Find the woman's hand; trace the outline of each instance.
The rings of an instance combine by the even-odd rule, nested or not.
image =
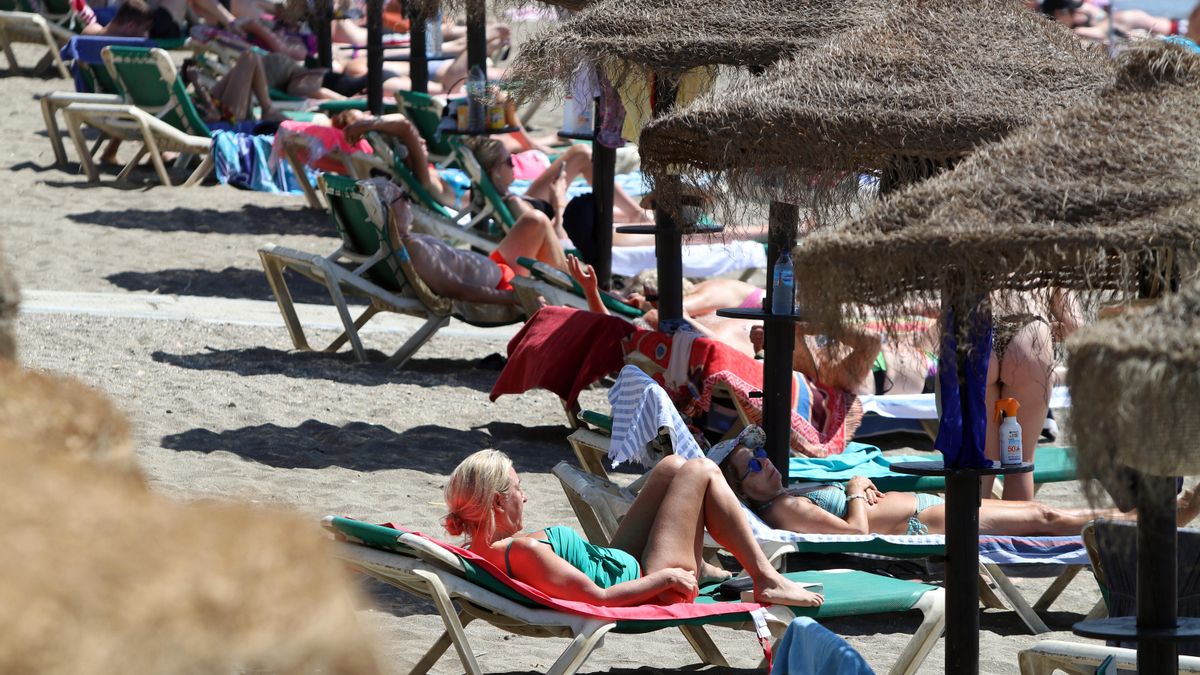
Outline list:
[[[695,573],[682,568],[665,568],[648,575],[654,582],[655,587],[660,589],[658,599],[664,604],[671,604],[683,602],[692,602],[697,596],[699,591]]]
[[[598,281],[592,265],[583,262],[573,255],[568,255],[567,260],[568,270],[573,278],[578,282],[586,295],[596,292],[598,292]]]
[[[846,492],[847,496],[859,495],[863,495],[869,505],[873,505],[877,503],[882,495],[870,479],[863,476],[856,476],[847,481]]]
[[[560,163],[557,169],[549,169],[557,171],[556,175],[550,186],[549,199],[549,203],[556,213],[561,213],[565,208],[567,203],[566,194],[567,187],[565,179],[565,163]]]

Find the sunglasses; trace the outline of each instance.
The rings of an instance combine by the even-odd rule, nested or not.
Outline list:
[[[752,473],[758,473],[764,470],[767,464],[768,455],[765,449],[760,448],[754,451],[754,457],[749,461],[747,470],[740,480],[744,482]]]
[[[501,163],[511,168],[514,166],[514,160],[511,154],[505,158]]]

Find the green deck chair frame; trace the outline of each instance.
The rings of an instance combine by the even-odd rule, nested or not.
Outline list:
[[[387,361],[388,365],[399,369],[454,316],[474,325],[486,326],[507,325],[523,317],[515,306],[466,304],[453,302],[436,294],[416,276],[407,251],[402,247],[393,249],[385,221],[387,210],[371,183],[343,176],[324,174],[317,179],[329,203],[342,244],[333,254],[323,256],[272,245],[261,247],[259,253],[267,278],[295,347],[301,350],[310,349],[283,274],[289,268],[325,286],[345,329],[324,351],[335,352],[348,341],[358,361],[367,361],[367,355],[358,332],[373,316],[382,311],[394,312],[424,319],[424,323]],[[357,318],[352,317],[346,298],[347,293],[364,298],[369,305]]]
[[[426,143],[432,161],[440,166],[444,166],[454,158],[454,152],[451,142],[438,133],[438,127],[441,122],[445,101],[426,93],[406,91],[395,91],[396,102],[400,110],[415,126]]]
[[[78,103],[67,106],[63,112],[89,182],[98,182],[99,175],[83,139],[83,125],[89,125],[117,138],[141,141],[137,155],[122,169],[116,180],[124,181],[145,155],[149,155],[160,181],[167,186],[173,185],[161,153],[168,150],[180,153],[176,166],[186,166],[192,157],[199,156],[203,160],[185,181],[184,186],[196,185],[212,171],[211,132],[195,108],[168,53],[162,49],[110,46],[102,49],[102,56],[109,74],[125,94],[127,104],[117,105]]]
[[[482,209],[474,215],[468,227],[475,228],[490,221],[505,234],[515,225],[515,219],[504,201],[503,197],[483,170],[476,156],[456,137],[450,143],[457,163],[470,178],[472,190],[479,193],[476,198],[482,197]]]
[[[568,675],[579,670],[609,632],[638,634],[668,628],[678,628],[705,663],[728,668],[729,664],[704,628],[707,624],[754,630],[749,615],[735,614],[685,622],[655,621],[614,621],[580,616],[543,607],[516,593],[494,577],[444,548],[415,535],[343,518],[326,517],[323,525],[346,540],[337,554],[368,576],[434,602],[446,629],[410,672],[426,673],[453,645],[467,674],[476,675],[482,673],[464,629],[472,620],[482,619],[503,630],[528,637],[567,637],[572,640],[547,673]],[[936,587],[858,572],[836,571],[796,573],[788,576],[802,582],[823,583],[827,601],[821,608],[768,608],[768,624],[777,641],[794,616],[811,616],[817,619],[919,610],[926,618],[891,673],[915,674],[944,629],[944,591]],[[702,586],[700,602],[714,602],[715,585]]]

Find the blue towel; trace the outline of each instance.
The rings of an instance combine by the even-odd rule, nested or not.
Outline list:
[[[809,617],[801,617],[793,620],[778,643],[770,675],[875,675],[873,671],[860,654],[839,636],[825,628]]]
[[[302,194],[302,190],[288,162],[278,162],[273,170],[269,164],[273,137],[218,130],[213,132],[213,151],[216,179],[223,184],[227,183],[239,188],[276,193]],[[314,182],[316,176],[309,176]]]
[[[74,65],[75,61],[104,68],[100,51],[106,46],[115,45],[133,47],[153,47],[157,45],[154,41],[144,38],[127,38],[103,36],[87,36],[80,35],[70,38],[60,51],[60,55],[63,60]],[[80,92],[92,92],[91,86],[85,81],[81,72],[77,67],[72,68],[76,90]]]
[[[666,427],[669,431],[674,452],[687,459],[703,457],[701,449],[672,403],[665,390],[636,366],[626,365],[621,371],[608,395],[612,408],[613,432],[608,456],[615,466],[625,461],[634,461],[650,467],[654,461],[645,450],[646,444],[656,438],[660,428]]]
[[[929,456],[884,456],[879,448],[869,445],[850,442],[843,453],[823,458],[793,457],[789,459],[789,478],[818,482],[846,481],[857,475],[873,478],[898,475],[890,469],[891,464],[898,462],[927,461]]]

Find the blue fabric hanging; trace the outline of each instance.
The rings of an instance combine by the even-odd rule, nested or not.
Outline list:
[[[979,468],[990,466],[984,452],[989,411],[986,407],[986,395],[988,364],[991,352],[993,328],[990,313],[974,309],[967,316],[967,338],[971,344],[965,364],[960,364],[958,350],[959,323],[954,308],[948,308],[938,367],[941,401],[941,414],[935,448],[942,453],[944,466],[960,468]],[[959,366],[964,366],[960,385]]]
[[[221,184],[228,184],[244,189],[276,193],[302,194],[302,190],[288,162],[279,162],[273,167],[268,163],[273,137],[228,131],[213,131],[213,151],[216,177]]]

